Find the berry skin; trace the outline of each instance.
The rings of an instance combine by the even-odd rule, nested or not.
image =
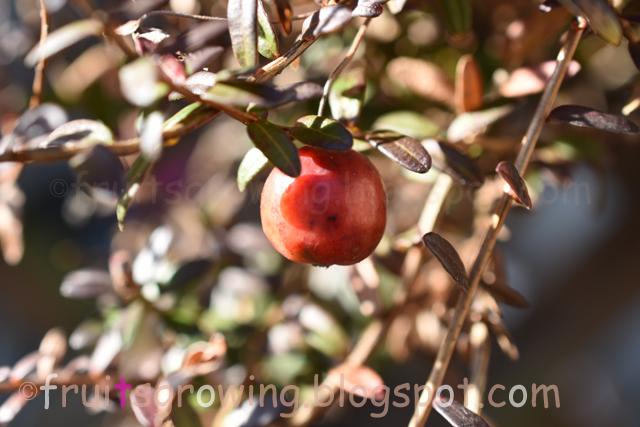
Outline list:
[[[311,147],[304,147],[299,150],[302,168],[300,177],[295,178],[289,177],[277,169],[273,170],[266,181],[261,198],[261,215],[263,230],[274,247],[289,260],[321,266],[337,265],[352,265],[364,259],[372,253],[382,238],[386,224],[387,210],[387,198],[385,188],[379,174],[371,162],[363,155],[355,151],[329,151]]]

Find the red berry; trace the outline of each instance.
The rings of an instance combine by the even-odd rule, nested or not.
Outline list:
[[[372,253],[382,238],[386,224],[387,200],[385,188],[379,174],[373,165],[364,155],[352,150],[341,152],[305,147],[299,150],[302,168],[300,177],[295,178],[289,177],[277,169],[273,170],[266,181],[261,200],[261,216],[264,232],[274,247],[287,258],[295,262],[326,266],[335,264],[350,265],[361,261]]]

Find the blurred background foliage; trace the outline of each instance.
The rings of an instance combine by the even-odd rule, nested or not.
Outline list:
[[[357,337],[376,313],[392,305],[404,252],[396,237],[415,226],[438,171],[420,175],[405,170],[377,152],[367,152],[386,182],[389,199],[389,219],[385,236],[374,256],[376,275],[346,267],[322,268],[294,265],[280,256],[267,241],[259,224],[259,194],[268,170],[262,172],[242,194],[235,183],[238,164],[252,145],[241,123],[222,115],[165,150],[131,206],[124,233],[119,232],[114,209],[125,173],[137,156],[116,157],[99,149],[75,170],[68,162],[29,164],[16,181],[23,195],[24,257],[15,246],[0,267],[0,366],[10,366],[39,347],[42,336],[55,325],[70,333],[70,355],[90,354],[102,331],[118,330],[122,351],[113,371],[145,381],[178,369],[189,345],[222,333],[228,349],[221,366],[194,381],[240,385],[251,371],[260,383],[313,385],[313,375],[325,372],[345,357]],[[487,385],[557,384],[562,407],[486,407],[483,413],[497,425],[556,425],[571,426],[638,425],[640,311],[636,270],[640,233],[637,218],[640,181],[637,138],[554,123],[545,126],[526,178],[534,210],[512,209],[496,251],[500,256],[484,279],[489,286],[497,277],[527,298],[530,308],[501,307],[513,341],[493,345]],[[366,96],[358,127],[362,129],[392,129],[419,139],[446,136],[488,176],[481,190],[455,185],[444,205],[437,229],[454,242],[467,266],[474,259],[479,241],[472,239],[504,184],[492,171],[500,160],[514,160],[547,76],[571,17],[563,7],[544,14],[535,0],[473,0],[472,33],[463,38],[451,36],[439,1],[408,0],[402,12],[394,15],[388,8],[372,22],[350,68],[366,70]],[[44,100],[62,107],[70,119],[100,120],[121,140],[135,137],[140,109],[130,105],[121,94],[117,71],[126,59],[117,47],[92,36],[49,59]],[[424,384],[458,291],[439,264],[430,258],[420,271],[417,288],[370,364],[388,385]],[[640,120],[634,109],[640,81],[625,39],[617,49],[590,34],[583,37],[555,105],[578,104]],[[0,0],[0,133],[8,136],[29,103],[34,69],[24,66],[24,57],[39,39],[40,20],[37,0]],[[349,47],[362,18],[356,18],[341,31],[319,38],[298,61],[273,80],[276,86],[310,80],[322,85]],[[477,63],[485,93],[477,109],[495,115],[488,123],[464,138],[451,140],[451,123],[458,115],[452,96],[461,57],[470,53]],[[14,425],[138,425],[132,412],[111,408],[90,416],[75,397],[65,410],[56,396],[49,411],[44,411],[41,396],[19,414]],[[368,415],[379,410],[369,403],[363,409],[334,407],[320,423],[327,426],[365,423],[383,426],[408,423],[412,410],[390,406],[388,416],[376,420]],[[156,6],[184,13],[226,17],[226,2],[174,0]],[[53,30],[85,16],[79,1],[45,0]],[[286,126],[317,110],[317,99],[272,111],[268,120]],[[68,275],[77,269],[90,269],[95,286],[104,288],[97,299],[70,299],[80,278]],[[455,386],[468,374],[468,334],[466,329],[446,380]],[[197,22],[155,15],[144,23],[177,35]],[[354,290],[357,281],[379,280],[378,295],[363,302]],[[230,48],[206,66],[212,72],[238,67]],[[291,36],[280,35],[280,53],[293,44],[303,21],[296,21]],[[162,103],[165,119],[189,103],[182,100]],[[293,1],[295,15],[318,9],[313,1]],[[110,283],[130,261],[133,282]],[[101,10],[115,10],[130,2],[110,0],[95,3]],[[215,412],[198,409],[204,426],[214,422]],[[107,183],[100,191],[88,191],[86,183]],[[433,414],[429,425],[446,425],[440,416]],[[228,34],[216,41],[228,48]],[[619,11],[625,2],[613,1]]]

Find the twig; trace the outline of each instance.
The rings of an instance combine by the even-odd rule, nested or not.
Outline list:
[[[326,102],[332,83],[347,66],[353,58],[362,40],[370,22],[371,22],[371,18],[367,18],[360,27],[345,57],[338,66],[331,74],[324,86],[322,98],[321,98],[318,110],[318,116],[322,116]]]
[[[470,273],[468,292],[462,294],[458,301],[456,309],[445,339],[439,350],[430,375],[409,424],[409,427],[422,427],[426,421],[432,408],[432,399],[437,389],[442,385],[443,379],[472,300],[497,239],[500,229],[504,222],[512,201],[508,193],[504,193],[492,217],[492,222],[486,235]],[[584,19],[578,18],[572,22],[568,38],[558,55],[556,68],[546,87],[528,130],[522,142],[523,146],[520,151],[515,165],[522,175],[526,169],[545,120],[558,92],[559,88],[578,43],[586,25]]]
[[[363,365],[370,359],[379,344],[386,335],[391,325],[395,319],[403,310],[417,277],[419,269],[423,262],[424,256],[423,248],[416,246],[410,249],[405,257],[402,269],[402,284],[395,298],[393,307],[382,320],[377,319],[371,322],[363,332],[353,349],[347,357],[345,362],[355,365]],[[431,221],[422,221],[425,233],[433,229],[439,213],[451,186],[452,180],[448,175],[440,174],[431,190],[425,203],[421,217],[428,217]],[[299,415],[291,419],[291,425],[298,427],[303,427],[320,417],[330,406],[323,407],[314,405],[308,412],[299,411]],[[331,387],[334,396],[337,390],[337,385],[327,377],[322,384]]]
[[[42,49],[40,49],[41,55],[38,63],[35,68],[35,74],[32,89],[33,93],[30,102],[29,108],[33,108],[39,105],[42,101],[45,82],[45,76],[47,65],[47,58],[42,53]],[[48,34],[49,20],[50,22],[49,15],[44,4],[44,0],[40,0],[40,9],[41,31],[39,43],[41,47]]]

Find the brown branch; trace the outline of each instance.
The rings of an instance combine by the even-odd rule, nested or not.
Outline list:
[[[429,416],[432,406],[432,399],[436,391],[442,384],[445,373],[455,348],[456,343],[482,275],[495,245],[499,232],[507,216],[512,200],[508,193],[504,193],[492,217],[492,221],[470,273],[468,292],[461,295],[445,339],[439,350],[430,375],[408,427],[422,427]],[[537,109],[527,132],[522,142],[522,146],[515,165],[523,176],[542,129],[544,122],[553,103],[572,57],[586,25],[582,17],[572,22],[568,37],[558,55],[556,68],[545,89]]]
[[[352,60],[362,40],[370,22],[371,22],[371,18],[367,18],[363,24],[360,27],[345,57],[338,66],[331,74],[324,87],[322,97],[320,101],[318,112],[318,116],[322,116],[328,95],[333,82]]]
[[[47,65],[47,58],[44,57],[42,49],[40,49],[41,57],[35,68],[35,74],[32,89],[33,94],[30,100],[29,108],[33,108],[36,107],[42,103],[45,83],[45,76]],[[41,31],[39,44],[41,48],[48,34],[50,18],[43,0],[40,0],[40,9]]]

